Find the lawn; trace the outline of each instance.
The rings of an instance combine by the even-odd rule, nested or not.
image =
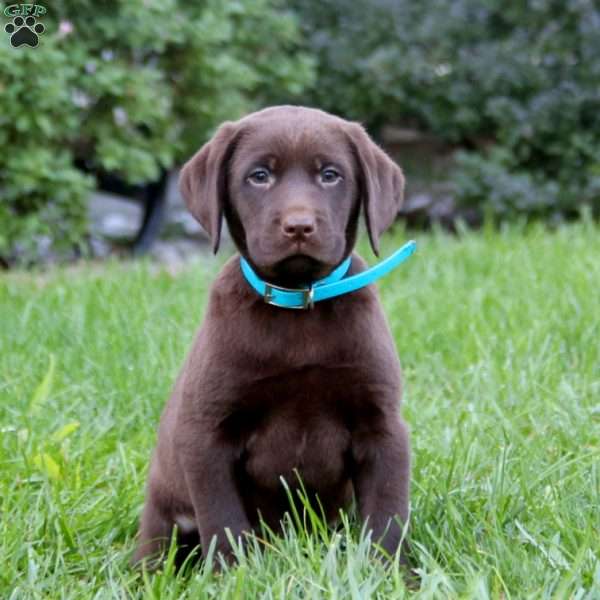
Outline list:
[[[549,232],[541,227],[520,227],[451,236],[440,233],[417,234],[418,254],[379,284],[405,374],[403,413],[411,428],[414,460],[411,535],[421,579],[419,591],[406,591],[397,571],[386,572],[369,554],[369,541],[351,524],[336,533],[325,530],[312,536],[289,527],[284,537],[258,540],[238,566],[218,575],[206,566],[176,577],[171,568],[145,577],[127,568],[143,497],[146,470],[160,411],[205,308],[208,287],[224,258],[196,260],[175,273],[148,263],[86,264],[43,273],[8,273],[0,278],[0,599],[179,598],[600,598],[600,229],[587,222]],[[381,255],[387,255],[408,237],[400,230],[385,238]]]

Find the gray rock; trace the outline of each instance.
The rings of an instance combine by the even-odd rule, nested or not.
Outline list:
[[[142,217],[142,208],[137,202],[111,194],[97,191],[91,194],[88,206],[88,213],[92,235],[104,237],[114,241],[127,241],[134,238],[139,228]]]
[[[106,258],[110,255],[112,251],[112,247],[110,243],[104,238],[92,235],[89,240],[89,245],[91,256],[95,258]]]
[[[150,256],[157,261],[168,265],[175,266],[182,264],[198,256],[212,256],[210,245],[202,241],[186,239],[181,239],[169,241],[159,240],[153,246],[150,252]]]

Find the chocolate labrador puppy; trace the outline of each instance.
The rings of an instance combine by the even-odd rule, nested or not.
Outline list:
[[[289,504],[282,477],[293,490],[299,479],[310,497],[318,496],[327,519],[333,521],[355,495],[359,513],[382,548],[391,555],[399,548],[408,517],[410,464],[408,432],[400,416],[401,372],[392,337],[374,285],[316,304],[312,309],[296,310],[269,305],[244,279],[238,253],[227,262],[211,287],[206,315],[161,418],[157,446],[151,464],[135,562],[162,554],[176,524],[182,536],[197,535],[204,555],[216,536],[216,549],[228,561],[234,557],[225,529],[237,540],[260,527],[260,519],[276,531]],[[266,109],[234,122],[223,123],[213,138],[183,167],[179,186],[190,210],[210,235],[215,253],[219,246],[222,221],[225,217],[237,249],[264,281],[288,288],[300,288],[326,276],[351,255],[350,274],[365,270],[366,262],[353,251],[361,209],[364,215],[371,246],[377,255],[379,235],[394,221],[402,201],[404,181],[401,171],[358,125],[314,109],[283,105]]]

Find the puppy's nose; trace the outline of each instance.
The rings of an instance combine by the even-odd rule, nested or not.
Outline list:
[[[307,214],[293,214],[285,217],[282,222],[282,228],[285,236],[292,238],[310,237],[315,231],[315,222],[313,217]]]

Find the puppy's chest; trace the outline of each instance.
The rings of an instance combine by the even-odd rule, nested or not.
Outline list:
[[[343,419],[329,403],[332,399],[320,398],[309,398],[302,396],[281,398],[279,405],[270,406],[246,432],[242,461],[245,472],[260,487],[275,489],[281,485],[280,481],[282,477],[293,486],[297,480],[296,471],[307,486],[317,490],[336,485],[344,478],[347,470],[347,454],[350,443],[350,434]]]

